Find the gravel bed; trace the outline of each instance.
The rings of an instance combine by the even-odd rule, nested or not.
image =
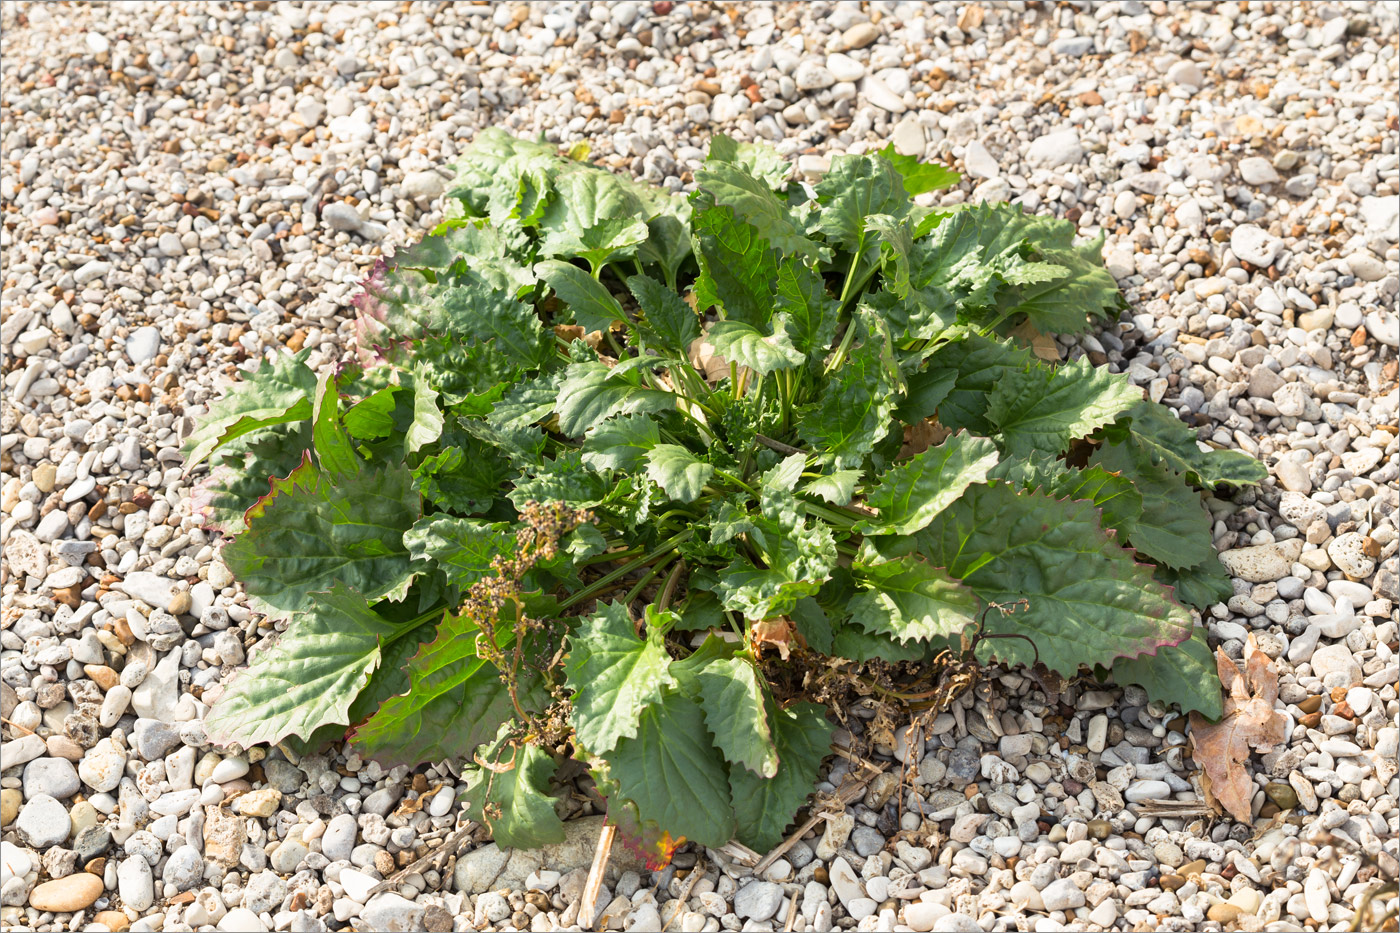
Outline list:
[[[3,4],[0,184],[3,570],[0,926],[36,930],[549,930],[596,922],[609,929],[670,930],[1340,930],[1397,857],[1397,370],[1400,208],[1395,7],[1365,2],[771,3],[169,3]],[[577,915],[599,817],[577,802],[569,842],[542,853],[505,853],[471,833],[462,854],[423,866],[377,894],[376,882],[449,843],[462,822],[453,763],[391,771],[342,752],[294,760],[277,748],[230,755],[209,745],[201,720],[228,676],[273,629],[248,609],[210,537],[193,521],[179,447],[195,418],[238,370],[275,351],[309,349],[313,367],[339,359],[349,334],[349,298],[378,256],[415,239],[439,219],[446,167],[480,128],[493,125],[567,144],[585,140],[600,163],[682,191],[714,132],[773,142],[811,180],[834,155],[884,145],[956,165],[968,178],[939,203],[1002,199],[1076,220],[1085,237],[1106,234],[1105,257],[1132,304],[1117,328],[1063,345],[1129,376],[1218,444],[1260,456],[1272,474],[1262,488],[1211,506],[1236,595],[1204,616],[1213,642],[1238,659],[1251,632],[1279,669],[1288,743],[1253,760],[1255,827],[1144,802],[1200,797],[1182,717],[1131,688],[1069,683],[1056,693],[1018,673],[994,672],[948,711],[876,748],[889,773],[756,877],[733,853],[683,850],[672,869],[654,874],[617,853],[593,919]],[[851,765],[836,758],[820,789],[831,792]],[[850,729],[865,732],[874,710],[853,708]]]

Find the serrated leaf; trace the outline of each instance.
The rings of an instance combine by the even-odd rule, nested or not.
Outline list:
[[[506,361],[528,369],[541,366],[550,358],[551,344],[541,322],[533,309],[504,291],[476,284],[448,288],[440,295],[440,309],[426,325],[429,332],[460,342],[466,336],[489,346]]]
[[[1002,461],[988,473],[988,478],[1004,480],[1027,490],[1039,490],[1054,498],[1087,499],[1100,509],[1102,526],[1116,531],[1124,541],[1131,536],[1143,511],[1143,497],[1129,478],[1097,467],[1075,468],[1046,452],[1036,452],[1026,459],[1011,458]]]
[[[1159,565],[1154,570],[1154,576],[1165,585],[1172,587],[1176,600],[1196,608],[1204,613],[1214,605],[1225,603],[1235,594],[1230,576],[1226,573],[1216,555],[1194,567],[1177,569]]]
[[[974,592],[942,570],[912,556],[877,564],[856,566],[863,588],[850,602],[851,621],[872,633],[888,635],[902,642],[940,638],[950,639],[976,623],[979,602]]]
[[[595,271],[612,260],[629,256],[649,235],[646,219],[647,214],[631,183],[609,173],[600,171],[576,171],[559,175],[554,182],[556,195],[546,208],[540,222],[540,228],[544,235],[540,243],[541,255],[584,258]]]
[[[439,627],[435,638],[422,646],[406,666],[408,681],[407,690],[386,700],[375,714],[354,730],[350,740],[360,756],[391,766],[469,757],[476,748],[494,736],[501,725],[516,715],[510,689],[495,666],[477,656],[475,649],[479,629],[463,617],[449,616]],[[526,712],[540,712],[552,701],[539,675],[528,665],[521,665],[515,677],[516,699]],[[500,638],[515,643],[509,625],[504,625]]]
[[[341,422],[339,411],[339,399],[335,374],[326,371],[318,378],[312,413],[313,437],[317,458],[322,468],[333,474],[357,472],[361,462]]]
[[[559,417],[560,429],[565,435],[576,436],[585,434],[615,415],[661,411],[674,408],[677,396],[669,392],[645,388],[624,380],[609,380],[609,367],[601,362],[583,362],[570,365],[559,391],[555,407]]]
[[[878,516],[858,521],[851,530],[863,534],[911,534],[926,526],[940,512],[959,497],[971,484],[983,482],[998,460],[996,446],[990,439],[959,432],[882,474],[874,491],[866,495],[866,505],[878,511]]]
[[[529,501],[544,502],[561,502],[577,508],[592,508],[607,499],[613,487],[604,477],[584,466],[581,451],[571,450],[560,453],[554,460],[543,460],[526,468],[522,475],[514,481],[514,487],[507,496],[519,510]]]
[[[956,186],[963,177],[955,171],[937,163],[920,163],[916,157],[897,153],[892,142],[879,150],[879,154],[892,164],[901,177],[905,192],[911,197],[924,193]]]
[[[766,324],[771,316],[773,304],[773,285],[777,276],[777,254],[754,227],[737,218],[728,207],[710,206],[694,211],[692,222],[700,273],[695,285],[697,309],[701,311],[717,306],[723,309],[726,319],[745,322],[757,326]]]
[[[712,847],[725,846],[733,835],[735,823],[730,801],[729,770],[713,745],[700,706],[678,691],[669,690],[659,699],[641,709],[633,736],[621,739],[614,750],[605,756],[609,773],[622,797],[635,805],[639,821],[664,828],[670,833]]]
[[[1197,627],[1190,638],[1179,645],[1159,648],[1155,656],[1147,655],[1131,659],[1120,659],[1114,663],[1112,670],[1113,681],[1121,685],[1137,684],[1145,689],[1150,699],[1179,706],[1183,712],[1196,712],[1213,721],[1221,717],[1221,691],[1214,658],[1205,637],[1205,628]]]
[[[698,498],[704,487],[714,475],[714,466],[704,461],[685,447],[673,444],[659,444],[646,452],[647,476],[665,491],[668,496],[680,502],[690,502]]]
[[[580,618],[569,638],[569,653],[564,665],[567,686],[574,691],[572,721],[580,743],[591,753],[605,755],[617,748],[620,740],[638,735],[640,716],[661,703],[664,688],[675,685],[675,679],[666,671],[671,659],[659,635],[643,639],[637,635],[625,604],[615,602],[601,605],[594,614]]]
[[[859,250],[866,242],[866,218],[881,213],[897,218],[908,215],[911,203],[905,190],[902,176],[888,160],[876,154],[836,156],[827,172],[814,188],[821,207],[816,228],[831,241],[852,252]]]
[[[777,270],[777,288],[773,306],[775,314],[783,314],[783,330],[793,346],[797,351],[815,362],[826,355],[833,341],[840,315],[840,302],[827,293],[825,283],[816,271],[795,257],[787,257],[779,264]]]
[[[468,805],[470,815],[490,827],[493,840],[500,847],[531,849],[563,842],[566,837],[565,829],[554,808],[554,799],[549,794],[549,782],[557,768],[550,754],[535,744],[510,742],[514,723],[502,724],[494,741],[477,755],[478,760],[505,770],[477,765],[462,770],[466,788],[462,798]]]
[[[1164,406],[1152,403],[1144,399],[1135,404],[1118,423],[1104,430],[1114,440],[1124,439],[1143,450],[1153,461],[1187,477],[1194,484],[1207,487],[1223,484],[1236,487],[1261,483],[1267,476],[1267,468],[1256,459],[1240,452],[1226,450],[1202,451],[1197,440],[1197,432],[1172,415]]]
[[[1010,372],[1027,366],[1031,358],[1030,352],[1013,344],[971,335],[961,340],[942,347],[930,359],[927,370],[931,373],[953,373],[955,382],[938,406],[939,423],[951,430],[965,429],[976,435],[989,436],[997,431],[987,417],[988,400],[1002,379]]]
[[[305,610],[315,601],[312,595],[340,582],[356,589],[368,599],[402,598],[415,572],[401,538],[420,514],[419,495],[413,487],[411,471],[402,466],[362,469],[353,474],[332,477],[314,466],[308,456],[291,475],[273,481],[271,491],[246,512],[247,531],[229,543],[222,552],[223,559],[251,595],[273,614]]]
[[[483,512],[489,508],[498,496],[511,471],[506,458],[487,444],[471,436],[458,436],[453,445],[424,458],[413,472],[424,497],[440,508],[467,515]]]
[[[630,326],[630,321],[618,302],[601,283],[573,264],[556,260],[545,260],[535,265],[535,273],[551,287],[555,293],[568,307],[577,323],[587,332],[599,331],[607,332],[614,322]]]
[[[785,205],[773,192],[768,183],[752,176],[743,165],[727,162],[707,161],[705,166],[695,173],[698,195],[711,203],[727,207],[755,229],[762,238],[785,255],[800,255],[812,263],[829,256],[830,249],[807,237]]]
[[[594,470],[635,470],[646,462],[647,453],[660,443],[659,427],[653,419],[646,415],[631,415],[612,419],[590,433],[585,440],[582,449],[582,461]]]
[[[761,777],[770,778],[777,773],[779,760],[769,725],[766,707],[767,693],[752,662],[743,657],[712,658],[696,669],[693,674],[707,725],[726,761],[748,769]]]
[[[395,430],[394,413],[397,405],[395,395],[404,388],[399,385],[390,385],[376,391],[357,402],[346,410],[341,420],[347,432],[353,437],[363,440],[375,440],[387,437]]]
[[[694,309],[673,289],[665,287],[648,276],[638,274],[630,277],[627,281],[628,288],[637,300],[649,329],[657,335],[666,349],[684,354],[701,333],[699,319]]]
[[[832,643],[831,656],[861,663],[867,663],[873,660],[879,660],[895,663],[903,661],[915,661],[923,659],[927,653],[928,646],[921,642],[913,641],[902,643],[885,634],[870,633],[859,626],[844,624],[836,627]]]
[[[414,560],[430,560],[445,573],[450,584],[463,590],[492,573],[491,561],[499,555],[510,553],[515,546],[515,537],[506,523],[494,523],[438,515],[419,519],[403,536],[404,543]]]
[[[848,505],[854,494],[855,487],[864,473],[860,470],[856,469],[834,470],[830,473],[816,478],[801,487],[800,492],[822,498],[832,505],[841,506]]]
[[[857,348],[853,349],[845,363],[828,379],[815,407],[803,417],[798,430],[799,436],[812,445],[820,456],[838,469],[859,467],[866,456],[890,429],[895,395],[894,388],[880,342],[874,335],[868,335]]]
[[[712,138],[706,160],[707,165],[714,163],[731,163],[762,182],[771,189],[778,190],[785,188],[793,166],[769,145],[740,142],[720,132]]]
[[[710,328],[705,338],[723,358],[731,362],[751,369],[761,375],[767,375],[775,370],[795,368],[805,362],[805,356],[793,346],[779,321],[775,321],[774,333],[768,333],[750,324],[738,321],[717,321]]]
[[[413,421],[405,436],[405,450],[409,453],[415,453],[425,445],[435,442],[441,436],[445,421],[438,406],[438,396],[429,383],[426,373],[419,367],[415,367],[413,383]]]
[[[774,778],[764,779],[743,768],[730,768],[730,787],[739,840],[759,852],[769,852],[780,842],[793,817],[811,793],[822,762],[830,752],[830,743],[834,728],[826,719],[824,707],[808,703],[797,703],[785,709],[773,709],[771,716],[773,736],[781,766]]]
[[[1035,451],[1062,454],[1074,439],[1084,437],[1118,417],[1142,399],[1141,390],[1130,383],[1126,377],[1092,365],[1086,357],[1052,367],[1039,361],[1003,373],[987,402],[987,419],[1000,430],[1000,446],[1013,456],[1024,457]]]
[[[213,528],[229,536],[240,534],[247,528],[244,519],[245,512],[268,492],[271,479],[289,474],[301,463],[312,439],[308,423],[302,422],[279,425],[246,435],[219,451],[209,475],[195,484],[190,497],[192,515],[198,516],[203,527]]]
[[[767,566],[759,567],[743,557],[737,558],[724,570],[714,588],[725,609],[743,614],[747,618],[755,621],[787,614],[799,598],[816,594],[836,563],[836,547],[829,526],[821,522],[789,530],[760,519],[747,528],[749,539],[760,551]]]
[[[196,427],[183,447],[187,469],[191,469],[224,444],[250,432],[275,425],[309,419],[312,414],[312,400],[317,388],[317,377],[305,363],[305,353],[296,356],[277,354],[264,361],[258,369],[230,387],[222,398],[212,405],[209,412],[197,421]]]
[[[1061,674],[1073,677],[1082,663],[1110,666],[1118,657],[1135,657],[1188,638],[1194,624],[1190,612],[1173,600],[1169,590],[1151,578],[1151,568],[1137,563],[1101,529],[1096,509],[1087,501],[1056,500],[1039,493],[1027,493],[999,483],[972,486],[917,537],[918,552],[971,587],[980,598],[1012,609],[1025,600],[1024,608],[1007,613],[987,613],[986,630],[993,633],[1020,633],[1033,639],[1040,661]],[[993,656],[1012,663],[1033,664],[1037,653],[1019,637],[983,642]]]
[[[248,668],[232,680],[204,720],[210,738],[221,745],[236,742],[245,746],[276,742],[290,735],[309,738],[317,728],[327,724],[350,725],[350,706],[381,662],[381,645],[402,631],[372,611],[360,593],[338,582],[327,591],[316,593],[305,611],[298,613],[290,627],[270,646],[255,653]]]
[[[1128,539],[1132,546],[1161,564],[1178,569],[1195,566],[1216,557],[1211,533],[1212,521],[1199,493],[1187,485],[1184,477],[1157,463],[1141,448],[1123,444],[1104,444],[1090,458],[1090,465],[1120,474],[1130,480],[1142,499],[1142,511]]]

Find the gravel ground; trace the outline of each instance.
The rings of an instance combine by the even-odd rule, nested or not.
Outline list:
[[[551,929],[575,925],[597,817],[546,854],[504,853],[489,843],[409,874],[393,890],[370,895],[376,881],[445,844],[461,820],[450,766],[389,770],[339,754],[292,761],[274,749],[226,758],[207,742],[201,720],[221,681],[271,629],[247,609],[211,539],[193,522],[178,448],[193,419],[239,369],[267,353],[309,347],[316,366],[342,354],[350,294],[380,253],[412,241],[437,219],[443,167],[485,125],[591,145],[597,161],[679,190],[686,186],[712,132],[771,140],[810,178],[835,154],[884,144],[952,163],[969,177],[942,200],[1005,199],[1076,220],[1086,237],[1106,231],[1105,256],[1133,305],[1116,329],[1065,345],[1129,375],[1219,444],[1242,448],[1270,464],[1269,482],[1220,508],[1214,530],[1238,594],[1206,615],[1212,641],[1237,658],[1250,631],[1279,668],[1288,745],[1254,759],[1256,826],[1157,810],[1143,800],[1199,797],[1181,717],[1131,689],[1072,684],[1057,695],[1007,672],[888,750],[892,772],[757,877],[722,852],[681,852],[677,870],[651,875],[618,857],[597,909],[608,929],[769,930],[1345,929],[1362,895],[1397,865],[1397,340],[1397,21],[1372,3],[504,3],[3,4],[3,224],[3,600],[0,661],[4,716],[0,920],[8,930]],[[848,767],[838,758],[822,788],[831,791]]]

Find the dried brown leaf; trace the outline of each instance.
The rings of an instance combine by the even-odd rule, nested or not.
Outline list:
[[[1278,694],[1278,675],[1271,661],[1259,648],[1252,632],[1245,648],[1245,668],[1243,672],[1222,650],[1217,649],[1217,665],[1220,679],[1226,691],[1222,718],[1216,723],[1210,723],[1194,711],[1190,716],[1195,759],[1203,769],[1203,785],[1207,802],[1230,813],[1237,821],[1250,822],[1254,783],[1246,767],[1251,751],[1267,752],[1285,740],[1286,719],[1273,708]]]
[[[1054,338],[1041,332],[1027,319],[1008,332],[1010,336],[1017,338],[1029,346],[1036,357],[1049,362],[1057,362],[1062,359],[1059,345]]]

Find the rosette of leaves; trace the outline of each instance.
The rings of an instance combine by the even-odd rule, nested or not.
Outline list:
[[[316,373],[302,356],[272,355],[203,416],[186,447],[190,465],[212,462],[197,503],[207,523],[230,537],[222,556],[258,607],[286,625],[216,701],[207,725],[218,742],[318,744],[348,732],[359,753],[391,763],[467,758],[470,808],[509,846],[561,838],[551,776],[568,753],[590,766],[613,818],[661,851],[683,837],[716,847],[735,837],[760,850],[775,843],[811,789],[833,729],[820,707],[774,689],[770,674],[835,658],[917,660],[976,639],[976,660],[1139,682],[1153,698],[1216,716],[1221,708],[1214,667],[1192,613],[1231,594],[1212,546],[1204,494],[1259,481],[1264,470],[1246,455],[1203,449],[1195,432],[1120,376],[1081,358],[1061,363],[1043,333],[1077,334],[1115,322],[1123,302],[1093,243],[1076,244],[1072,224],[1005,205],[922,207],[914,196],[955,183],[955,173],[885,151],[837,157],[815,188],[788,181],[788,165],[770,150],[717,138],[688,198],[661,192],[537,144],[485,131],[460,165],[447,222],[376,270],[358,301],[359,363]]]

